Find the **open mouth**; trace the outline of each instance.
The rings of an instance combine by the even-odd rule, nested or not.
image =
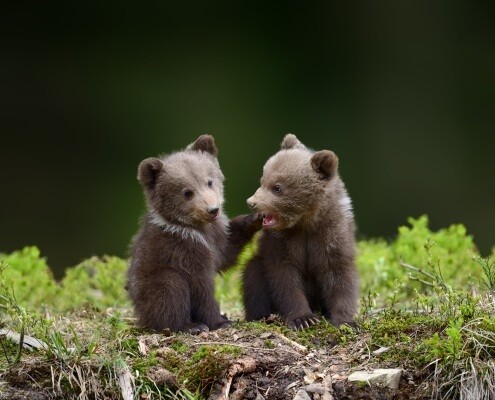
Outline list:
[[[262,226],[265,227],[273,227],[275,224],[276,226],[277,221],[276,217],[272,214],[265,214],[263,215]]]

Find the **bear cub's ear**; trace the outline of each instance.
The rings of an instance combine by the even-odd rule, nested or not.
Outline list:
[[[200,151],[207,152],[211,154],[216,157],[218,153],[218,150],[215,143],[213,136],[209,135],[200,135],[196,140],[196,141],[187,146],[186,150]]]
[[[147,158],[141,162],[138,168],[138,174],[137,178],[142,185],[149,190],[153,189],[160,174],[160,173],[164,171],[164,167],[162,161],[157,158]]]
[[[294,134],[289,133],[287,134],[286,134],[281,144],[281,150],[290,149],[294,148],[305,149],[306,147],[305,145],[300,142]]]
[[[329,179],[333,177],[337,170],[338,164],[338,159],[334,152],[327,150],[322,150],[314,153],[310,160],[312,168],[319,174],[322,179]]]

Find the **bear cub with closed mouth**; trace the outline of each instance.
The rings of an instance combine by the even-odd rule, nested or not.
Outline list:
[[[359,290],[359,279],[355,264],[355,225],[350,198],[338,172],[338,158],[332,151],[326,150],[314,152],[301,143],[292,133],[284,137],[279,151],[267,161],[263,169],[260,188],[247,201],[249,208],[263,215],[263,230],[259,238],[257,252],[247,265],[243,275],[243,299],[247,321],[262,319],[273,313],[279,313],[289,328],[300,330],[319,322],[316,313],[320,312],[337,327],[345,323],[354,325],[353,319],[357,309]]]
[[[241,215],[229,221],[221,209],[224,201],[223,188],[224,177],[219,166],[214,138],[209,135],[202,135],[184,150],[158,158],[148,158],[142,161],[138,168],[138,180],[143,186],[148,210],[142,219],[140,228],[133,238],[130,247],[130,264],[128,270],[126,288],[133,303],[139,326],[159,331],[167,329],[195,334],[228,326],[233,323],[222,315],[214,296],[214,274],[235,264],[237,256],[244,246],[261,227],[261,222],[257,214]]]

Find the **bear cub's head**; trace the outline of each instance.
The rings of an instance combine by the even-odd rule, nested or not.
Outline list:
[[[148,158],[142,161],[138,168],[138,180],[143,185],[149,211],[154,221],[159,224],[171,224],[196,228],[215,221],[222,217],[223,195],[223,185],[224,177],[220,169],[217,157],[218,150],[215,145],[214,138],[210,135],[201,135],[184,150],[157,158]]]
[[[338,158],[332,151],[324,150],[315,152],[309,149],[292,134],[287,134],[282,141],[280,150],[267,161],[264,167],[260,186],[252,197],[247,200],[248,206],[255,211],[263,214],[263,228],[277,230],[292,228],[298,224],[310,221],[316,210],[323,203],[329,202],[325,199],[325,193],[329,193],[334,185],[339,187],[341,183],[338,173]]]

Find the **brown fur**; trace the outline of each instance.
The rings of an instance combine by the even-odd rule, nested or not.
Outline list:
[[[326,150],[314,152],[305,147],[293,134],[287,134],[281,145],[281,150],[269,159],[264,167],[260,187],[248,201],[248,205],[255,211],[264,214],[263,230],[259,240],[257,253],[247,266],[243,275],[243,293],[247,321],[261,319],[273,313],[279,313],[290,328],[301,329],[319,322],[314,312],[321,312],[336,326],[346,323],[352,323],[357,307],[359,281],[354,261],[355,255],[355,226],[350,199],[338,172],[338,158],[333,152]]]
[[[131,243],[131,257],[126,288],[133,302],[139,325],[159,331],[168,328],[174,331],[197,333],[226,326],[231,323],[221,314],[214,296],[214,277],[216,272],[224,270],[234,264],[241,249],[261,226],[256,215],[239,216],[229,221],[223,213],[223,176],[216,157],[217,151],[212,135],[202,135],[184,150],[159,158],[148,158],[141,162],[138,169],[138,180],[143,186],[147,202],[148,210],[141,222],[141,226]]]

